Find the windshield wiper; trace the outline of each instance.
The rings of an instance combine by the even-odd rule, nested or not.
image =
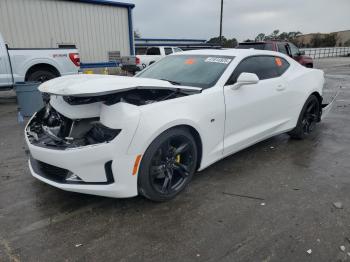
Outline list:
[[[165,81],[166,81],[172,84],[173,85],[180,85],[181,87],[181,83],[174,81],[166,79],[159,79]]]

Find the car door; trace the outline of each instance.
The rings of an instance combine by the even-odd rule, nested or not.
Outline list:
[[[224,143],[224,155],[229,154],[237,151],[267,137],[279,132],[290,119],[288,115],[288,110],[284,111],[289,105],[286,81],[282,74],[289,68],[289,63],[283,58],[272,56],[252,56],[242,60],[233,72],[224,89],[226,112]],[[243,86],[236,90],[231,88],[239,76],[243,72],[256,74],[259,78],[259,82],[255,84]]]
[[[1,36],[0,39],[0,87],[8,87],[12,85],[12,78],[9,61],[7,50],[5,44],[2,44],[1,40]]]

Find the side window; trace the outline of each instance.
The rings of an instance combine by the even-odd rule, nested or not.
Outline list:
[[[290,65],[287,60],[286,60],[283,58],[279,57],[275,57],[275,63],[277,67],[278,72],[278,76],[280,76],[284,74],[286,72]]]
[[[184,51],[183,50],[179,48],[175,47],[174,50],[175,53],[180,52]]]
[[[269,56],[253,56],[247,58],[240,62],[240,63],[236,68],[227,83],[227,85],[231,85],[235,83],[240,74],[244,72],[249,73],[253,73],[257,75],[260,80],[264,80],[281,76],[289,67],[289,63],[284,59],[279,57]]]
[[[291,52],[291,56],[293,57],[298,56],[299,52],[299,50],[294,44],[290,43],[288,44]]]
[[[287,48],[285,43],[279,43],[277,44],[278,48],[278,51],[287,55],[288,55],[288,53]]]
[[[146,55],[160,55],[160,49],[157,47],[152,47],[148,49],[147,50]]]
[[[173,52],[172,53],[172,48],[164,48],[165,54],[166,55],[172,54]]]
[[[146,54],[146,52],[147,48],[141,47],[137,47],[135,48],[136,54],[137,55],[142,55]]]
[[[266,43],[264,49],[265,50],[274,50],[273,45],[272,43]]]

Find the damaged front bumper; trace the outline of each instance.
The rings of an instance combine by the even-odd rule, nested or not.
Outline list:
[[[108,128],[101,131],[101,129],[96,130],[96,125],[100,127],[103,126],[97,119],[85,119],[74,127],[73,123],[70,119],[66,119],[52,108],[49,108],[50,113],[59,117],[61,122],[56,119],[48,122],[43,120],[46,108],[40,111],[30,119],[25,129],[25,138],[30,152],[29,167],[32,175],[38,179],[46,183],[64,190],[112,197],[131,197],[137,195],[137,178],[132,175],[132,169],[134,162],[134,157],[125,153],[131,140],[126,133],[121,132],[121,130]]]

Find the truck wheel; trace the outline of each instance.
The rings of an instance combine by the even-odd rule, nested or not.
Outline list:
[[[58,75],[48,70],[38,70],[33,72],[28,76],[27,81],[31,81],[40,82],[42,83],[52,79],[58,77]]]

